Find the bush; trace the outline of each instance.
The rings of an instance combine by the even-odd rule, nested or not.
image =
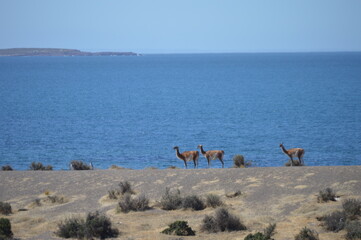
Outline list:
[[[149,209],[149,199],[148,199],[143,195],[140,196],[135,198],[132,198],[130,194],[128,193],[124,195],[121,201],[119,201],[118,206],[118,210],[124,213],[128,213],[130,211],[144,211],[148,209]]]
[[[118,199],[120,195],[121,195],[119,190],[110,190],[109,192],[108,190],[108,195],[109,199]]]
[[[267,240],[269,240],[267,239],[271,240],[271,238],[274,234],[274,232],[276,228],[276,224],[269,224],[269,226],[265,229],[264,230],[264,234]]]
[[[85,225],[85,223],[83,219],[73,218],[72,219],[68,219],[58,224],[58,231],[54,233],[59,237],[66,238],[76,238],[80,239],[84,237]]]
[[[171,193],[169,188],[166,188],[166,191],[164,195],[163,195],[160,203],[163,210],[173,210],[178,209],[182,207],[182,202],[183,200],[181,196],[180,197],[180,192],[177,188],[177,190],[175,193]]]
[[[92,170],[92,166],[89,165],[84,163],[83,161],[74,160],[72,161],[71,161],[70,165],[72,170]]]
[[[321,202],[336,201],[336,195],[331,188],[327,188],[325,189],[320,191],[318,197],[318,202]]]
[[[274,240],[271,238],[274,234],[275,228],[276,228],[276,224],[269,224],[269,226],[265,229],[264,229],[263,233],[259,232],[255,233],[256,234],[251,234],[247,235],[245,239],[243,240]]]
[[[286,164],[285,162],[285,166],[289,167],[290,166],[304,166],[299,160],[295,160],[294,158],[293,163],[293,165],[290,159]]]
[[[241,223],[239,218],[229,213],[227,209],[223,208],[220,208],[216,210],[215,217],[209,216],[206,215],[203,221],[201,228],[202,231],[211,232],[235,231],[242,230],[246,230],[246,227]]]
[[[211,233],[215,233],[220,231],[219,228],[217,221],[216,221],[215,217],[206,215],[203,220],[202,223],[201,227],[201,231]]]
[[[224,204],[218,195],[210,194],[209,193],[206,197],[206,206],[209,207],[215,208],[221,206],[225,205]]]
[[[4,165],[6,166],[2,166],[2,171],[13,171],[12,167],[9,165]]]
[[[254,234],[249,234],[243,239],[246,240],[269,240],[269,238],[266,238],[264,234],[259,232],[258,232]]]
[[[11,229],[11,224],[9,219],[4,218],[0,218],[0,239],[12,239],[13,233]]]
[[[8,215],[12,213],[12,209],[10,204],[5,202],[0,202],[0,213],[4,215]]]
[[[361,215],[361,201],[354,199],[346,199],[342,204],[344,211],[348,219],[352,220],[357,219],[357,217]]]
[[[228,198],[232,198],[237,197],[242,195],[242,193],[239,189],[238,191],[227,193],[226,194],[227,199]]]
[[[189,208],[197,211],[205,209],[205,205],[201,199],[197,196],[196,195],[192,195],[184,198],[182,202],[182,207],[185,209],[189,209]]]
[[[175,221],[174,223],[170,224],[168,228],[162,231],[161,233],[170,235],[185,236],[194,236],[195,234],[195,232],[189,227],[187,222],[185,221]]]
[[[242,155],[235,155],[233,158],[234,167],[238,168],[245,167],[245,165],[244,156]]]
[[[235,155],[233,158],[234,168],[242,168],[247,167],[251,165],[251,161],[245,161],[245,160],[243,155]]]
[[[306,227],[304,227],[300,232],[299,234],[295,236],[295,240],[319,240],[318,235],[316,232]]]
[[[341,230],[345,227],[346,217],[346,216],[345,212],[337,211],[335,212],[334,212],[329,215],[327,215],[322,218],[325,224],[326,229],[330,231],[337,232]]]
[[[88,214],[85,220],[76,218],[66,220],[58,225],[58,230],[55,234],[62,238],[93,239],[94,237],[102,239],[107,238],[117,237],[119,233],[117,229],[112,229],[110,219],[104,215],[98,213],[100,212],[93,213],[88,213]]]
[[[346,228],[345,226],[347,232],[346,237],[347,240],[361,239],[361,223],[356,221],[354,221],[346,224]]]
[[[62,204],[67,202],[67,200],[62,196],[52,195],[48,195],[46,200],[44,201],[50,201],[48,202]]]
[[[40,162],[32,162],[29,168],[31,170],[37,171],[42,170],[40,171],[49,170],[53,170],[53,167],[50,165],[45,166]]]
[[[132,194],[134,194],[134,192],[131,185],[128,181],[124,181],[126,182],[120,182],[119,185],[120,189],[120,193],[123,195],[127,193]]]

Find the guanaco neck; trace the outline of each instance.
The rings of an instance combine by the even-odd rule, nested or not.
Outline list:
[[[204,155],[207,153],[203,150],[203,146],[200,146],[201,153]]]
[[[176,156],[181,159],[183,159],[183,157],[180,153],[178,148],[176,148]]]
[[[282,144],[281,147],[281,148],[283,152],[287,155],[288,155],[288,152]]]

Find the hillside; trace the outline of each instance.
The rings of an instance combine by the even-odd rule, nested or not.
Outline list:
[[[0,49],[0,56],[137,56],[138,54],[131,52],[84,52],[79,50],[73,49],[50,48],[12,48],[8,49]]]

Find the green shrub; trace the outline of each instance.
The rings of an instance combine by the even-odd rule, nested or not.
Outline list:
[[[353,222],[348,222],[345,227],[347,232],[346,237],[347,240],[350,240],[361,239],[361,223],[357,221],[351,221]]]
[[[2,166],[2,171],[13,171],[12,167],[9,165],[4,165],[6,166]]]
[[[38,170],[42,171],[46,170],[50,171],[54,169],[53,168],[51,165],[44,166],[41,162],[32,162],[29,168],[31,170],[36,171],[40,171]]]
[[[205,231],[210,233],[212,232],[237,231],[242,230],[246,230],[246,228],[241,222],[239,218],[229,213],[227,209],[223,208],[218,208],[220,209],[217,209],[214,217],[206,215],[203,221],[201,228],[202,231]]]
[[[13,233],[11,229],[11,224],[9,219],[4,218],[0,218],[0,239],[12,239],[13,235]]]
[[[177,190],[175,193],[171,193],[169,188],[166,188],[166,191],[164,195],[163,195],[160,203],[163,210],[173,210],[178,209],[182,207],[182,202],[183,200],[178,189]]]
[[[318,197],[318,202],[325,202],[332,201],[336,201],[336,195],[331,188],[327,188],[325,189],[320,191]]]
[[[357,217],[361,215],[361,201],[354,199],[346,199],[342,204],[344,211],[348,219],[352,220],[357,219]]]
[[[4,215],[8,215],[12,213],[12,209],[10,204],[5,202],[0,202],[0,213]]]
[[[318,234],[314,231],[306,227],[304,227],[300,232],[299,234],[295,236],[295,240],[319,240]]]
[[[258,232],[254,234],[249,234],[243,239],[246,240],[268,240],[263,233]]]
[[[194,236],[195,234],[195,232],[189,227],[187,222],[185,221],[176,221],[171,224],[170,224],[168,228],[162,231],[161,233],[170,235],[185,236]]]
[[[123,196],[123,198],[119,201],[118,206],[118,210],[124,213],[128,213],[130,211],[144,211],[148,209],[149,209],[149,199],[148,199],[143,195],[142,195],[138,197],[132,198],[130,194],[128,193]]]
[[[201,199],[197,196],[196,195],[192,195],[184,198],[182,202],[182,207],[185,209],[192,209],[197,211],[205,209],[205,205]]]
[[[209,207],[215,208],[221,206],[225,205],[224,204],[218,195],[210,194],[209,193],[206,197],[206,206]]]
[[[87,164],[82,161],[78,160],[75,160],[71,161],[70,165],[72,170],[91,170],[92,168],[91,166]]]
[[[337,211],[323,217],[322,218],[323,222],[324,221],[326,229],[330,231],[337,232],[341,230],[345,227],[346,217],[346,216],[345,212]]]
[[[274,234],[275,228],[276,228],[276,224],[269,224],[269,226],[265,229],[264,229],[263,233],[259,232],[258,232],[254,234],[249,234],[243,239],[246,240],[274,240],[271,238]]]
[[[119,233],[117,229],[111,229],[111,222],[107,216],[98,213],[100,212],[96,212],[94,213],[88,213],[88,214],[85,220],[77,218],[68,219],[58,225],[58,230],[55,234],[60,237],[65,238],[90,239],[97,238],[103,239],[108,238],[117,237]]]

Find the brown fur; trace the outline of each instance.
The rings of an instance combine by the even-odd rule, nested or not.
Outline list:
[[[202,155],[207,159],[208,163],[208,168],[210,165],[210,161],[218,158],[221,162],[222,164],[222,168],[224,167],[224,163],[223,159],[224,155],[224,151],[222,150],[212,150],[204,151],[202,145],[198,145],[197,149],[198,148],[200,148]]]
[[[193,161],[194,163],[194,168],[198,167],[198,163],[199,153],[198,151],[186,151],[181,153],[179,152],[179,148],[180,147],[176,146],[172,149],[176,150],[176,155],[179,159],[184,161],[185,168],[187,168],[187,161]]]
[[[284,148],[283,143],[281,143],[280,146],[281,150],[288,156],[289,156],[290,160],[291,160],[291,164],[294,165],[293,158],[293,157],[297,157],[299,161],[300,165],[303,165],[303,159],[302,159],[305,152],[304,149],[300,148],[285,149],[285,146]]]

